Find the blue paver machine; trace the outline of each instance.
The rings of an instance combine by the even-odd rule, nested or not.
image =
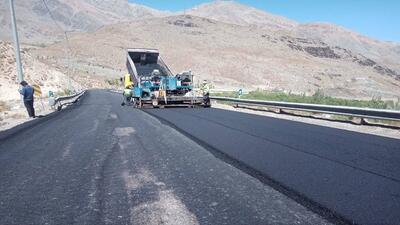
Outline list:
[[[210,107],[210,101],[208,93],[203,93],[195,92],[193,88],[193,75],[189,72],[173,75],[170,70],[159,55],[159,51],[155,49],[145,49],[133,48],[127,50],[127,61],[126,63],[129,75],[133,84],[133,96],[134,106],[140,108],[145,105],[149,105],[156,108],[158,107],[171,106],[196,106]]]

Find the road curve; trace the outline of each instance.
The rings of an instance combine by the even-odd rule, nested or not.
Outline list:
[[[141,110],[120,106],[121,96],[107,91],[90,91],[75,105],[32,126],[27,126],[24,130],[0,141],[0,224],[69,224],[255,224],[330,224],[326,220],[301,205],[249,175],[215,157],[207,150],[190,139]],[[192,113],[197,116],[207,113],[190,109],[186,111],[164,110],[158,112],[167,115],[183,115],[192,117]],[[222,140],[233,131],[231,131],[226,134],[213,133]],[[190,119],[191,130],[195,122]],[[279,162],[280,158],[278,153],[277,159],[272,161]],[[387,176],[396,176],[387,171]],[[206,128],[201,123],[199,129]],[[210,134],[219,130],[209,130]],[[193,135],[200,131],[195,129]],[[218,123],[211,123],[218,127]]]
[[[266,182],[270,182],[287,194],[310,206],[325,209],[348,222],[359,224],[399,224],[400,218],[400,140],[364,134],[337,129],[260,116],[217,109],[171,109],[159,110],[147,109],[145,111],[184,133],[201,144],[235,162],[239,168],[243,168],[258,177],[265,178]]]

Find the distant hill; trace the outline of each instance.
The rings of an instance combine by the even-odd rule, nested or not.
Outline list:
[[[53,21],[45,6],[43,0],[20,0],[14,1],[15,5],[18,24],[18,28],[22,42],[35,43],[49,43],[63,38],[63,31],[84,32],[93,31],[104,25],[130,21],[139,18],[144,18],[161,16],[169,14],[167,12],[163,12],[137,4],[132,4],[125,0],[55,0],[45,0],[58,26]],[[11,40],[9,2],[4,0],[0,2],[0,39],[7,40]]]
[[[273,32],[288,32],[292,35],[306,38],[319,40],[324,42],[333,46],[337,46],[348,49],[356,53],[361,54],[376,61],[395,68],[400,71],[400,44],[375,40],[339,26],[327,23],[315,23],[301,24],[297,22],[281,16],[274,15],[252,7],[232,1],[224,1],[220,0],[209,3],[203,4],[187,11],[187,14],[208,18],[223,22],[246,26],[255,26],[259,28],[267,29]]]
[[[308,24],[302,24],[296,27],[294,31],[296,35],[303,37],[321,40],[333,46],[339,46],[351,50],[356,53],[363,55],[383,64],[394,68],[400,72],[400,44],[391,42],[381,41],[373,39],[350,30],[333,24],[325,23],[310,23]]]
[[[186,11],[186,13],[195,16],[213,19],[218,21],[246,26],[256,26],[262,28],[273,30],[286,30],[295,28],[299,24],[295,21],[291,20],[284,17],[271,14],[261,10],[238,3],[234,1],[215,1],[210,3],[206,3],[193,8]]]

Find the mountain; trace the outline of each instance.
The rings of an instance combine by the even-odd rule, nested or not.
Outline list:
[[[291,29],[297,26],[299,24],[296,22],[288,19],[284,17],[271,14],[258,9],[241,4],[234,1],[215,1],[210,3],[205,3],[186,11],[186,14],[207,18],[227,23],[242,25],[246,26],[247,25],[255,26],[267,29],[276,30],[287,29]]]
[[[140,18],[145,18],[163,16],[169,14],[137,4],[132,4],[125,0],[31,0],[19,0],[14,2],[19,33],[22,42],[35,43],[50,43],[56,40],[62,39],[64,31],[84,32],[93,31],[103,25],[129,21]],[[9,2],[4,0],[0,2],[0,35],[0,39],[7,40],[11,40]],[[46,3],[51,12],[50,15],[44,3]],[[56,22],[52,21],[52,16]]]
[[[192,15],[208,18],[227,23],[235,24],[243,26],[254,26],[268,30],[272,32],[281,32],[290,33],[290,35],[309,39],[313,39],[321,41],[331,45],[348,49],[355,53],[360,54],[373,60],[391,67],[395,68],[400,71],[400,44],[375,40],[337,25],[326,23],[312,23],[302,24],[284,17],[274,15],[252,7],[232,1],[217,0],[213,2],[203,4],[187,11],[186,13]]]
[[[302,38],[285,33],[277,32],[270,32],[262,28],[235,25],[205,18],[188,15],[182,15],[160,18],[154,18],[104,26],[94,32],[77,34],[70,38],[70,43],[74,57],[72,64],[77,74],[93,76],[109,76],[115,79],[123,75],[126,70],[125,65],[126,49],[130,47],[156,48],[160,50],[162,57],[175,74],[184,70],[192,70],[197,81],[205,79],[212,81],[217,88],[235,88],[244,87],[250,89],[260,88],[270,90],[278,90],[287,92],[312,94],[319,90],[331,96],[354,98],[369,98],[373,97],[394,98],[400,95],[400,73],[367,57],[355,53],[350,50],[312,39]],[[46,64],[64,65],[64,43],[59,43],[37,50],[34,54],[43,57]]]
[[[352,50],[352,51],[370,58],[374,60],[393,67],[400,71],[400,44],[391,42],[378,41],[337,25],[326,23],[309,23],[307,24],[299,24],[294,30],[295,34],[302,37],[321,40],[333,46],[338,46]]]

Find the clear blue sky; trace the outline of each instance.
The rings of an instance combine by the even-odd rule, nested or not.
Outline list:
[[[400,42],[400,0],[238,0],[237,2],[255,7],[268,12],[290,18],[299,22],[328,22],[337,24],[373,38],[383,40]],[[181,11],[205,2],[212,2],[209,0],[128,0],[131,2],[146,5],[160,10]]]

